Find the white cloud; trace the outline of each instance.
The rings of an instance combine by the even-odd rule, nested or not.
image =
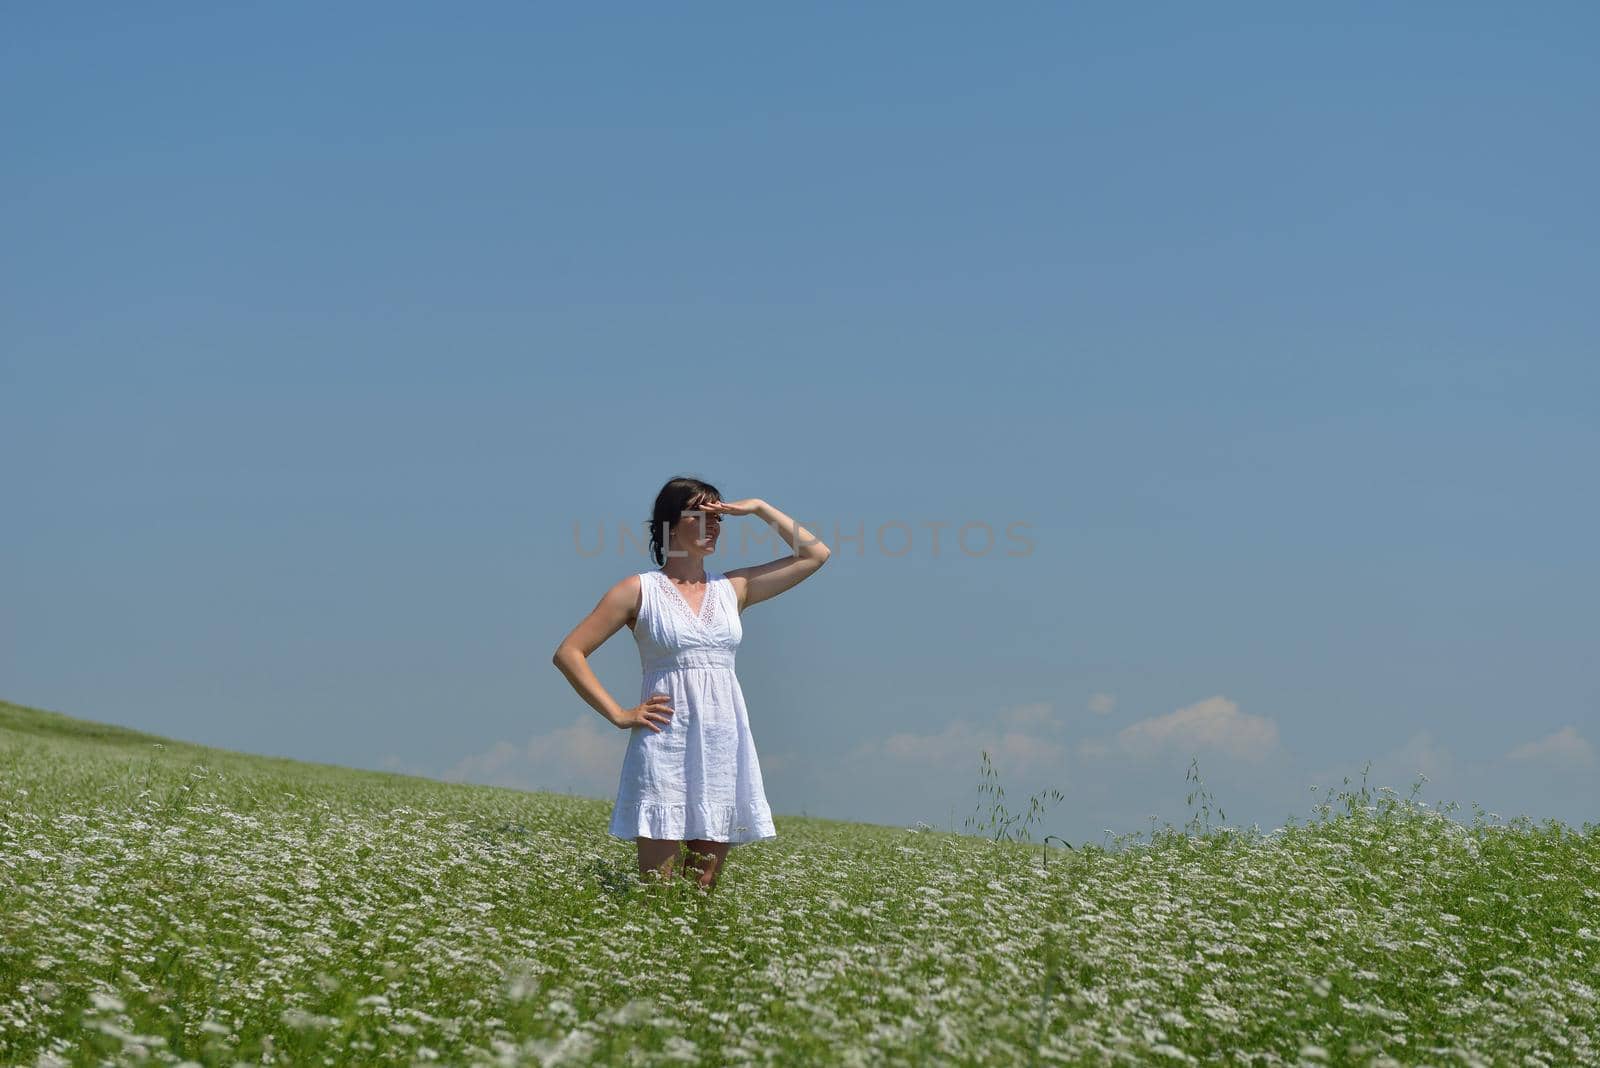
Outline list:
[[[1524,743],[1511,749],[1506,755],[1508,759],[1536,763],[1563,770],[1587,769],[1595,765],[1595,755],[1593,746],[1577,732],[1575,726],[1569,725],[1542,738]]]
[[[982,752],[987,751],[997,772],[1017,774],[1059,770],[1065,762],[1067,746],[1046,736],[1063,726],[1050,703],[1019,705],[996,714],[996,724],[975,724],[959,719],[932,733],[901,732],[859,744],[848,756],[857,761],[887,760],[902,766],[921,769],[941,769],[968,772],[981,766]]]
[[[602,724],[593,713],[578,714],[569,725],[538,734],[520,744],[501,740],[485,751],[462,758],[441,776],[442,780],[577,794],[582,796],[607,797],[615,795],[627,742],[626,733]]]
[[[1371,758],[1342,759],[1303,773],[1301,781],[1335,792],[1359,789],[1364,778],[1369,789],[1389,788],[1407,797],[1420,775],[1427,780],[1418,796],[1422,798],[1439,798],[1442,791],[1461,783],[1464,775],[1469,782],[1475,773],[1472,768],[1459,765],[1452,751],[1426,730],[1415,731],[1402,745]]]
[[[804,766],[804,761],[800,755],[792,752],[772,753],[763,753],[758,753],[758,762],[763,774],[764,781],[770,775]]]
[[[1063,725],[1052,704],[1045,702],[1020,705],[1000,713],[1000,721],[1019,727],[1041,727],[1055,729]]]
[[[1389,772],[1389,777],[1404,779],[1409,786],[1416,774],[1420,773],[1432,781],[1438,782],[1454,767],[1454,757],[1448,749],[1436,742],[1429,731],[1423,730],[1416,733],[1398,750],[1385,755],[1376,765],[1379,770]]]
[[[1240,713],[1237,703],[1218,695],[1167,714],[1144,719],[1121,730],[1115,737],[1117,745],[1128,755],[1143,756],[1166,750],[1215,750],[1247,761],[1260,762],[1277,749],[1279,730],[1271,718]],[[1084,755],[1104,755],[1105,743],[1091,742],[1080,748]]]
[[[1104,739],[1086,739],[1077,745],[1076,750],[1080,759],[1086,763],[1104,760],[1111,755],[1112,748]]]
[[[376,769],[395,773],[420,777],[431,778],[435,775],[433,770],[413,764],[396,754],[388,753],[378,758]]]
[[[1109,715],[1116,707],[1116,697],[1112,694],[1101,692],[1096,692],[1089,697],[1087,704],[1087,710],[1094,715],[1101,716]]]

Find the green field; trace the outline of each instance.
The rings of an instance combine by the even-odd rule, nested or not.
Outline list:
[[[639,883],[633,846],[605,835],[610,802],[465,785],[224,752],[0,702],[0,1064],[407,1064],[1036,1064],[1600,1064],[1600,827],[1456,819],[1391,790],[1342,792],[1310,821],[1263,835],[1202,824],[1074,850],[983,837],[779,816],[777,840],[736,848],[716,889]]]

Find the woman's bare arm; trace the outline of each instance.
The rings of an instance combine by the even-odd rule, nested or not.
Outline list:
[[[737,569],[725,573],[738,596],[741,612],[749,606],[774,597],[796,585],[822,567],[831,554],[831,550],[818,538],[793,519],[763,499],[751,499],[702,505],[707,511],[719,511],[723,514],[752,514],[776,528],[780,537],[795,550],[795,554],[759,565]]]
[[[589,665],[587,657],[636,616],[641,594],[639,577],[634,575],[621,580],[605,594],[592,612],[560,643],[551,660],[587,703],[614,725],[620,725],[627,710],[608,694]]]

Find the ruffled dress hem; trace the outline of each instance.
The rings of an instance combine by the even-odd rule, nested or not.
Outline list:
[[[743,844],[777,838],[769,807],[759,804],[747,806],[708,804],[641,802],[621,803],[615,806],[609,828],[610,835],[631,841],[637,837],[671,840],[695,839],[732,844]]]

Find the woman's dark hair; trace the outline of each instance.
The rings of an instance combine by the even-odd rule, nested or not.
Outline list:
[[[660,490],[655,500],[652,517],[649,524],[651,554],[658,565],[665,565],[666,535],[678,522],[683,512],[705,501],[721,501],[720,492],[707,482],[685,476],[678,476],[669,480]]]

